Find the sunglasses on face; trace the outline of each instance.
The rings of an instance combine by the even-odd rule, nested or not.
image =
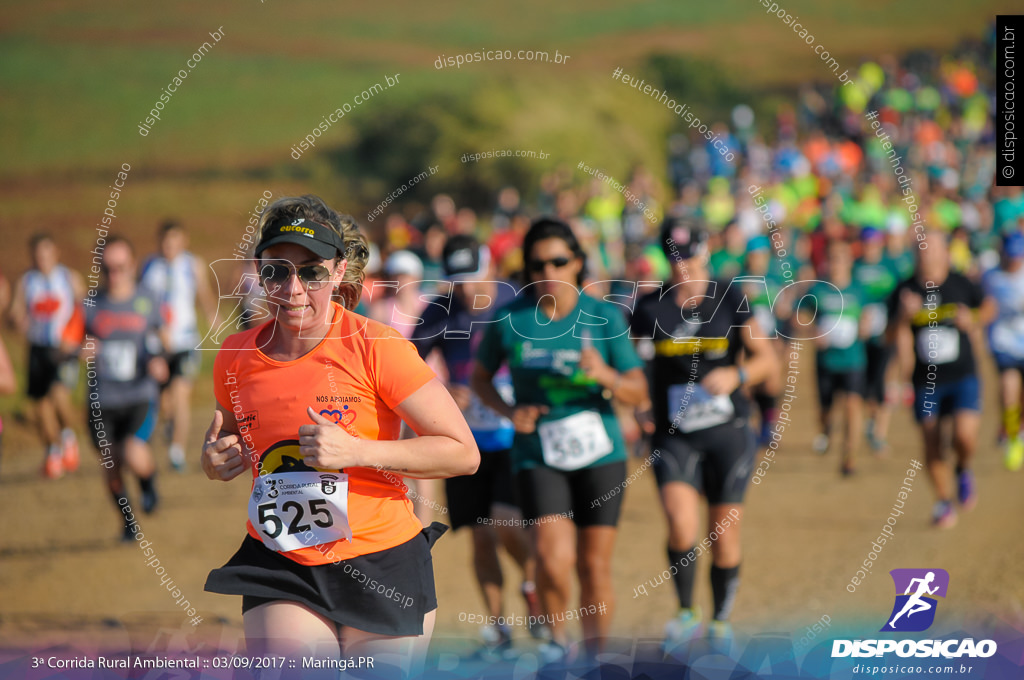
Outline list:
[[[331,273],[329,269],[322,265],[305,265],[293,269],[291,265],[279,263],[266,263],[260,269],[259,278],[264,285],[269,284],[280,287],[284,287],[290,281],[293,271],[305,289],[312,290],[320,289],[328,283]]]
[[[538,260],[540,259],[531,260],[528,264],[529,271],[535,273],[540,273],[544,271],[548,265],[552,265],[555,269],[560,269],[568,265],[572,260],[570,257],[560,256],[547,260]]]

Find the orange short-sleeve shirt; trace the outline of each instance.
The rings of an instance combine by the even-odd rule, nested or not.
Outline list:
[[[257,339],[271,322],[227,338],[214,361],[214,393],[219,406],[234,414],[242,440],[243,454],[250,459],[254,484],[258,473],[313,472],[298,453],[300,425],[312,423],[306,411],[308,405],[325,417],[334,420],[353,437],[372,440],[398,440],[402,421],[393,409],[435,377],[411,343],[391,328],[334,305],[332,328],[316,348],[295,361],[272,360],[257,345]],[[348,519],[353,537],[281,553],[305,566],[323,564],[392,548],[409,540],[422,530],[399,475],[370,468],[348,468],[344,470],[314,470],[325,472],[343,472],[349,474]],[[249,535],[263,540],[250,521],[246,521]]]

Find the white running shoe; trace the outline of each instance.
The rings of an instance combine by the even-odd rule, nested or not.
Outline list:
[[[823,455],[827,453],[830,443],[828,434],[817,434],[812,441],[812,449],[819,455]]]
[[[676,616],[665,624],[665,639],[663,645],[663,651],[668,652],[699,637],[702,629],[702,614],[699,607],[681,608]]]
[[[177,472],[184,472],[186,468],[186,458],[184,449],[181,445],[175,444],[170,444],[168,451],[169,459],[172,466]]]

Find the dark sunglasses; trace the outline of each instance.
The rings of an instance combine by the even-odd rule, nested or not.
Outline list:
[[[294,269],[295,273],[304,288],[314,290],[322,288],[327,282],[331,274],[330,270],[322,265],[306,265]],[[259,277],[264,286],[269,283],[282,287],[288,283],[292,275],[293,269],[292,265],[268,263],[263,265],[260,270]]]
[[[555,269],[560,269],[568,265],[572,260],[571,258],[560,256],[547,260],[531,260],[528,264],[529,271],[535,273],[542,273],[550,263]]]

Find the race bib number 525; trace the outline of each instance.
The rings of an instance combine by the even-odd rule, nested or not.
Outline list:
[[[255,481],[248,507],[249,520],[256,529],[265,545],[272,550],[283,552],[329,543],[342,539],[353,540],[347,514],[348,475],[344,473],[306,472],[289,472],[260,476]]]

